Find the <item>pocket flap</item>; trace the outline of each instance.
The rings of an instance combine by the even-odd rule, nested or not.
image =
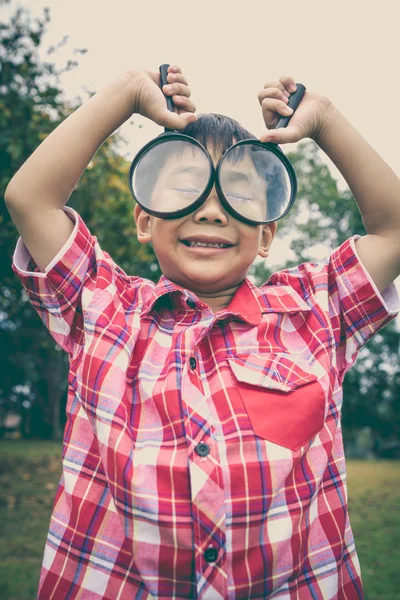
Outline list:
[[[252,353],[240,355],[227,359],[230,366],[237,380],[244,383],[260,386],[285,392],[289,392],[301,386],[316,380],[318,378],[316,374],[307,371],[307,364],[303,361],[295,359],[290,355],[282,353],[259,354]]]

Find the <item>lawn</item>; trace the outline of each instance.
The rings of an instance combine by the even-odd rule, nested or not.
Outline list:
[[[0,600],[35,600],[41,563],[54,495],[61,473],[61,445],[52,442],[9,441],[0,443]],[[398,600],[400,596],[400,463],[389,461],[352,461],[347,461],[348,475],[349,508],[351,521],[361,566],[366,600]]]

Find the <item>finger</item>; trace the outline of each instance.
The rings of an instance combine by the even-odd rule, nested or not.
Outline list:
[[[277,81],[269,81],[271,82],[267,82],[264,86],[264,89],[272,87],[272,88],[276,88],[280,90],[285,96],[289,98],[290,96],[290,94],[285,87],[280,81],[276,82]]]
[[[263,113],[264,120],[267,127],[271,126],[276,119],[277,114],[284,116],[288,116],[293,114],[293,110],[288,107],[282,100],[271,98],[264,98],[261,104]]]
[[[279,81],[273,80],[274,81],[269,81],[264,84],[264,88],[271,87],[278,88],[282,90],[283,92],[284,88],[283,84]]]
[[[264,89],[269,88],[276,88],[280,90],[286,95],[290,95],[283,84],[279,81],[270,81],[264,84]]]
[[[301,140],[303,136],[301,129],[297,126],[291,125],[293,126],[289,126],[269,131],[260,137],[260,142],[270,142],[278,144],[293,143],[297,142]]]
[[[262,101],[266,98],[271,97],[269,98],[274,98],[282,100],[286,104],[289,102],[288,98],[280,89],[272,87],[261,90],[258,95],[258,97],[259,103],[262,104]]]
[[[193,112],[193,114],[196,110],[196,107],[192,100],[185,96],[174,95],[172,98],[175,106],[182,110],[180,111],[183,112]]]
[[[182,71],[180,67],[176,65],[170,65],[167,70],[168,73],[172,72],[177,73],[181,73]]]
[[[159,125],[166,128],[176,130],[183,129],[192,122],[196,121],[197,117],[191,112],[183,112],[179,114],[174,112],[169,111],[166,107],[162,107],[152,116],[152,120],[156,122]]]
[[[163,93],[169,96],[176,95],[181,95],[185,96],[190,97],[191,93],[190,89],[188,86],[181,83],[175,83],[173,84],[167,84],[163,86]]]
[[[186,78],[183,74],[179,73],[168,73],[167,76],[167,82],[170,83],[176,83],[174,82],[182,83],[186,85],[188,85],[188,83]]]
[[[296,85],[293,77],[289,76],[282,76],[279,80],[280,82],[289,93],[294,93],[296,90]]]

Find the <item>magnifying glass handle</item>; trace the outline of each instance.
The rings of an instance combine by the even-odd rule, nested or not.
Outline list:
[[[168,84],[167,77],[168,72],[167,72],[170,65],[168,64],[164,64],[159,67],[160,79],[161,91],[163,86]],[[166,99],[168,111],[169,110],[174,113],[174,106],[173,101],[171,97],[164,94],[164,96]]]
[[[296,83],[296,92],[290,95],[289,99],[288,106],[293,109],[294,112],[289,116],[285,117],[281,116],[275,128],[276,129],[281,128],[285,128],[288,124],[290,120],[293,116],[306,90],[305,86],[300,83]]]
[[[160,78],[161,92],[163,86],[168,84],[167,77],[169,64],[164,64],[159,67]],[[166,100],[168,110],[172,112],[174,112],[174,104],[172,99],[170,96],[166,96],[163,92],[163,94]],[[164,132],[167,132],[174,131],[165,127]]]

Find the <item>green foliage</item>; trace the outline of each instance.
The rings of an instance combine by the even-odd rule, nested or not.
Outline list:
[[[23,416],[22,434],[50,438],[59,438],[65,418],[66,382],[68,367],[67,357],[56,345],[27,299],[20,283],[10,267],[18,235],[4,202],[0,201],[0,282],[0,331],[2,342],[0,346],[0,429],[9,410],[18,410]],[[27,9],[19,6],[8,23],[0,22],[0,195],[2,199],[8,183],[20,167],[53,129],[57,127],[79,105],[65,98],[60,83],[60,74],[76,67],[77,61],[69,60],[65,68],[57,70],[54,63],[41,61],[38,52],[50,18],[50,11],[45,8],[43,18],[34,20]],[[127,182],[127,164],[117,152],[119,137],[116,133],[104,143],[79,182],[68,203],[79,212],[102,246],[127,273],[158,280],[160,273],[152,247],[137,243],[133,213],[133,204]],[[53,54],[68,41],[66,35],[58,45],[49,48],[47,54]],[[83,54],[86,49],[77,49],[74,53]]]
[[[43,20],[32,23],[28,13],[22,8],[18,8],[8,24],[1,22],[0,31],[1,62],[0,78],[0,194],[3,198],[5,189],[12,176],[58,122],[64,118],[66,113],[59,101],[58,77],[53,64],[39,62],[37,48],[49,20],[49,14],[46,10]],[[49,367],[59,358],[55,356],[54,344],[27,301],[21,286],[11,270],[11,260],[17,237],[15,229],[5,205],[0,202],[0,251],[3,259],[0,263],[0,280],[2,284],[0,292],[1,330],[2,342],[0,349],[2,376],[0,380],[0,408],[2,417],[12,408],[19,407],[24,413],[23,402],[28,403],[35,399],[43,404],[37,389],[41,380],[40,369],[44,364]],[[51,416],[42,405],[42,435],[48,435],[51,427]],[[27,385],[31,388],[28,394],[22,392],[17,384]]]
[[[385,458],[399,458],[400,422],[400,369],[399,365],[400,347],[400,336],[394,325],[390,324],[374,336],[362,350],[354,367],[346,374],[343,388],[344,392],[343,415],[344,439],[347,448],[353,455],[357,454],[357,436],[360,431],[365,431],[370,439],[369,453]]]

